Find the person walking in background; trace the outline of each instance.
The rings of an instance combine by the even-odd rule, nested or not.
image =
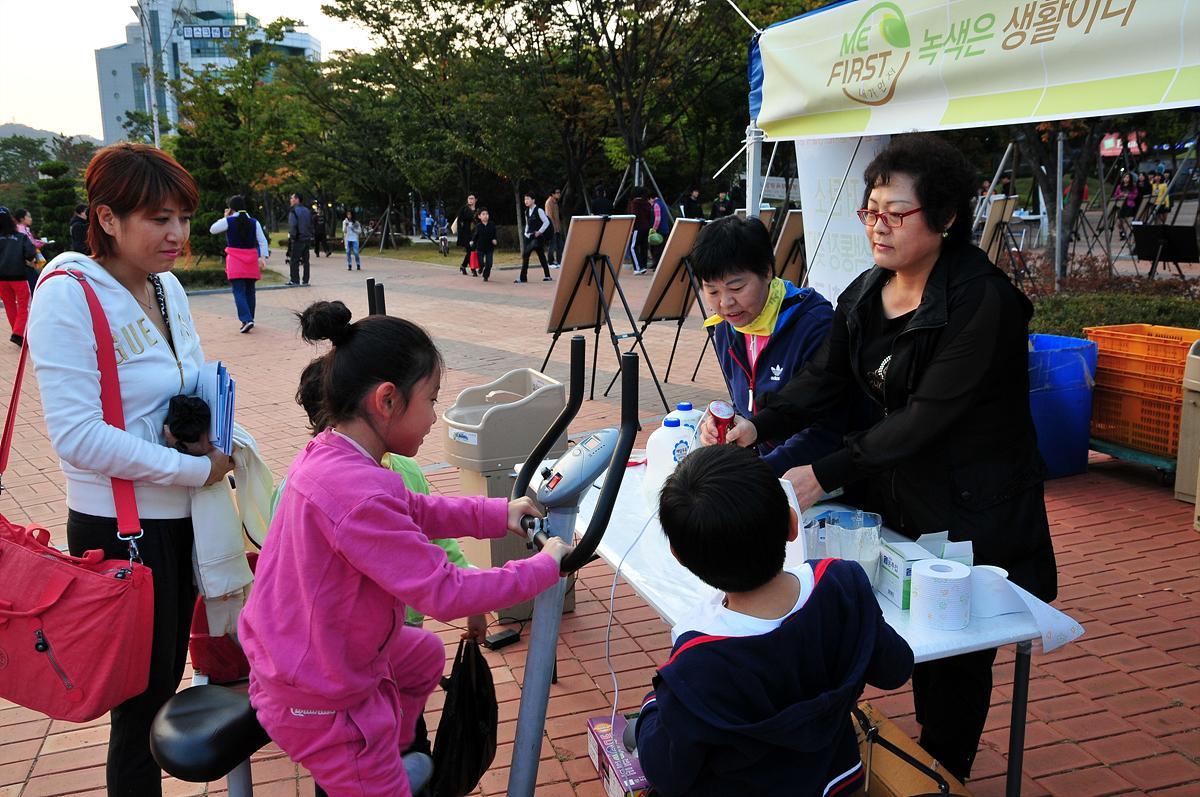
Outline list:
[[[351,270],[351,260],[352,254],[358,270],[362,268],[359,250],[360,238],[362,231],[362,225],[357,221],[354,211],[348,209],[342,223],[343,237],[346,253],[347,270]]]
[[[223,217],[211,225],[210,234],[226,234],[226,273],[231,285],[242,333],[248,332],[253,328],[256,305],[255,284],[261,277],[261,271],[269,254],[269,245],[260,223],[248,214],[243,196],[236,195],[229,198]]]
[[[668,205],[656,190],[651,192],[651,201],[653,212],[653,220],[652,233],[657,233],[658,242],[654,243],[651,239],[656,237],[652,234],[648,234],[648,240],[650,244],[651,262],[650,268],[656,269],[664,250],[666,240],[669,235],[671,227],[671,218]]]
[[[56,257],[51,267],[79,270],[97,294],[110,326],[125,342],[118,345],[120,394],[126,429],[114,427],[103,420],[94,336],[84,292],[73,278],[56,278],[39,287],[30,315],[29,351],[38,382],[48,436],[66,477],[66,539],[71,556],[102,550],[105,559],[127,560],[132,552],[127,541],[119,540],[111,481],[116,478],[135,480],[142,534],[136,551],[153,574],[153,620],[147,690],[111,710],[107,763],[108,797],[160,797],[164,778],[149,748],[150,726],[159,709],[176,692],[186,664],[191,621],[196,598],[192,567],[194,533],[191,508],[192,489],[217,483],[233,469],[232,459],[211,446],[205,455],[194,456],[175,449],[162,424],[170,399],[178,394],[195,395],[205,358],[185,291],[171,269],[187,243],[199,192],[191,176],[168,154],[149,145],[125,143],[99,150],[84,173],[91,216],[89,240],[92,257],[72,252]]]
[[[19,346],[23,343],[30,301],[30,292],[25,270],[31,268],[38,252],[27,236],[18,231],[14,217],[6,207],[0,206],[0,295],[11,329],[10,340]]]
[[[477,253],[480,269],[477,273],[481,273],[484,282],[489,281],[497,241],[495,224],[491,222],[489,210],[485,207],[481,207],[478,212],[478,219],[474,229],[471,245],[472,250]]]
[[[700,200],[700,189],[697,187],[692,187],[688,195],[684,200],[682,206],[682,213],[683,217],[691,219],[704,219],[702,204]]]
[[[1170,206],[1170,199],[1168,191],[1169,178],[1166,173],[1161,174],[1155,173],[1151,178],[1151,195],[1154,208],[1154,224],[1166,224]]]
[[[315,203],[312,207],[313,217],[313,250],[316,257],[320,256],[321,249],[324,248],[326,257],[331,257],[331,250],[327,238],[327,233],[326,218],[319,203]]]
[[[34,290],[39,277],[40,270],[46,262],[46,258],[42,254],[42,249],[49,241],[38,238],[32,231],[33,219],[31,212],[26,209],[18,209],[14,215],[18,232],[27,237],[37,251],[33,264],[28,266],[25,271],[27,283],[31,294]]]
[[[637,275],[645,274],[647,270],[648,256],[648,235],[653,226],[654,217],[653,207],[646,197],[646,190],[641,187],[635,187],[627,211],[635,216],[634,226],[630,244],[630,248],[633,261],[633,273]]]
[[[710,219],[714,220],[726,216],[733,215],[735,209],[733,201],[728,190],[722,190],[715,201],[713,202]]]
[[[70,236],[70,250],[84,254],[91,254],[87,244],[88,228],[88,206],[84,202],[75,206],[73,215],[71,219],[69,228]]]
[[[560,204],[562,195],[562,189],[555,187],[546,200],[544,209],[551,223],[551,229],[548,235],[548,256],[550,268],[555,269],[560,267],[562,252],[563,239]]]
[[[288,217],[289,241],[289,268],[290,278],[287,286],[309,285],[310,273],[309,248],[313,240],[313,221],[311,212],[303,203],[300,193],[293,193],[290,198],[291,207]]]
[[[460,208],[456,217],[456,245],[464,250],[464,255],[460,267],[460,272],[465,276],[470,261],[471,243],[475,221],[477,198],[473,193],[467,195],[465,205]]]
[[[1139,190],[1131,172],[1125,172],[1122,176],[1112,195],[1118,219],[1117,225],[1121,241],[1125,240],[1131,230],[1130,221],[1136,213],[1140,197]]]
[[[612,215],[614,211],[614,205],[607,195],[607,190],[603,184],[598,184],[595,187],[593,196],[590,201],[590,211],[592,215],[601,216]]]
[[[543,281],[551,281],[548,265],[544,250],[546,235],[550,227],[550,221],[544,210],[538,206],[533,192],[526,192],[524,196],[525,214],[525,222],[523,239],[522,262],[520,277],[513,282],[520,283],[527,282],[527,272],[530,255],[536,253],[544,273]]]

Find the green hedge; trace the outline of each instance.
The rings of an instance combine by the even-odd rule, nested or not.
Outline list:
[[[1056,294],[1037,299],[1034,316],[1030,325],[1031,332],[1084,338],[1083,327],[1136,323],[1200,329],[1200,302],[1192,298],[1172,296],[1151,296],[1104,293],[1089,293],[1072,295]]]
[[[185,290],[197,290],[229,288],[229,281],[224,268],[218,267],[175,268],[172,273],[178,278]],[[269,269],[263,269],[259,285],[276,284],[283,282],[283,277],[279,273]]]

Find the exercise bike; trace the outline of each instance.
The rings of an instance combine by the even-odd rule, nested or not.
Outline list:
[[[569,574],[591,561],[610,517],[638,428],[637,415],[638,355],[622,354],[622,409],[620,429],[606,429],[588,435],[551,466],[543,468],[536,499],[548,510],[544,520],[528,515],[521,521],[531,545],[540,548],[553,535],[572,542],[580,501],[603,472],[608,471],[589,527],[572,552],[562,560],[559,583],[536,597],[508,794],[533,797],[551,682],[554,674],[561,612]],[[151,727],[151,751],[162,770],[186,782],[212,782],[226,776],[230,797],[253,797],[250,756],[272,740],[259,723],[246,693],[225,687],[207,684],[190,687],[174,696],[159,711]],[[570,389],[568,403],[530,455],[514,483],[513,497],[524,496],[544,457],[578,413],[584,395],[585,338],[578,335],[571,339]],[[432,777],[432,760],[424,753],[407,753],[402,757],[414,796],[424,793]],[[326,794],[316,785],[316,797]]]

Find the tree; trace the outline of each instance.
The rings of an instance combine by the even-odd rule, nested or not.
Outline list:
[[[41,163],[38,167],[39,171],[48,177],[39,183],[39,201],[42,208],[42,218],[39,230],[43,237],[55,239],[55,244],[46,246],[50,251],[42,251],[49,258],[61,251],[65,250],[70,241],[69,226],[78,198],[75,179],[70,176],[71,166],[67,162],[55,160]]]
[[[48,153],[43,140],[36,138],[16,135],[0,139],[0,183],[32,184],[38,180],[38,164],[46,160]]]
[[[1111,117],[1097,117],[1088,119],[1038,125],[1027,123],[1011,126],[1012,133],[1021,153],[1033,165],[1033,176],[1044,197],[1055,199],[1046,203],[1047,218],[1051,231],[1045,252],[1047,258],[1053,260],[1056,246],[1065,264],[1072,230],[1080,213],[1087,179],[1096,165],[1101,137],[1111,122]],[[1068,159],[1064,157],[1064,181],[1070,181],[1070,190],[1065,200],[1057,195],[1057,134],[1060,129],[1066,134],[1075,154]],[[1056,220],[1061,206],[1063,239],[1055,241]]]

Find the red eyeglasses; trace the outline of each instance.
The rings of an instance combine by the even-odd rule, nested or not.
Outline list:
[[[904,218],[920,212],[923,208],[917,208],[903,213],[897,212],[880,212],[864,208],[857,211],[858,217],[863,224],[869,227],[874,227],[878,219],[882,219],[886,227],[895,229],[901,227]]]

